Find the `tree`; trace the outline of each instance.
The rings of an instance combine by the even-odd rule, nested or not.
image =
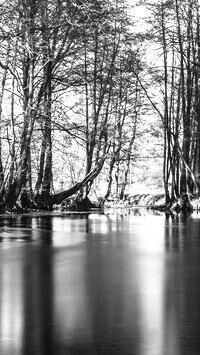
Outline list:
[[[1,10],[1,16],[6,26],[1,29],[3,44],[9,43],[10,52],[4,50],[1,62],[2,78],[7,90],[7,98],[2,90],[1,113],[3,134],[8,131],[5,151],[9,152],[7,161],[2,158],[2,166],[1,185],[6,188],[0,192],[6,206],[13,207],[16,203],[25,207],[40,205],[48,208],[58,197],[52,198],[54,161],[53,156],[54,146],[58,136],[64,132],[74,142],[84,144],[86,161],[85,170],[80,182],[71,187],[66,193],[61,194],[62,198],[81,190],[87,196],[91,188],[93,181],[100,172],[108,156],[109,150],[114,141],[114,131],[119,134],[127,117],[132,128],[130,113],[126,108],[127,100],[125,90],[122,96],[122,85],[132,74],[126,70],[124,75],[121,64],[127,55],[126,46],[130,49],[134,42],[128,29],[129,25],[125,1],[114,0],[107,2],[98,0],[85,3],[79,0],[66,2],[46,0],[16,0],[9,9],[5,3]],[[3,116],[4,105],[9,98],[11,105],[10,113]],[[66,115],[61,109],[60,101],[66,102],[65,107],[69,106],[70,115]],[[56,113],[59,106],[61,115],[66,116],[66,122]],[[118,146],[119,152],[123,147],[121,137]],[[74,115],[79,111],[80,120]],[[121,90],[120,96],[116,89]],[[11,140],[9,132],[13,133]]]
[[[164,162],[163,169],[166,203],[171,203],[176,199],[186,194],[189,198],[191,194],[198,193],[198,168],[197,153],[198,121],[197,117],[198,107],[198,62],[198,17],[199,5],[197,0],[182,1],[176,0],[175,2],[169,1],[161,1],[157,3],[151,2],[148,6],[154,13],[152,24],[153,29],[151,40],[162,46],[163,68],[159,71],[159,75],[155,75],[156,71],[152,70],[153,77],[163,96],[163,101],[156,105],[151,100],[152,105],[161,118],[163,123],[164,151]]]

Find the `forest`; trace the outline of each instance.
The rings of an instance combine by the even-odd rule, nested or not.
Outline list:
[[[11,211],[15,209],[49,209],[73,196],[80,201],[95,195],[101,206],[112,196],[120,200],[124,199],[132,183],[136,181],[154,185],[155,189],[164,191],[166,206],[171,206],[182,197],[186,201],[200,197],[200,35],[199,0],[147,0],[142,1],[110,0],[14,0],[10,1],[0,0],[0,185],[0,211]]]

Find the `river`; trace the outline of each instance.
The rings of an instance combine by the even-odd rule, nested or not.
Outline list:
[[[7,355],[119,355],[200,355],[200,215],[194,213],[190,216],[178,215],[171,216],[161,213],[144,209],[120,210],[108,210],[103,213],[64,213],[0,216],[0,355]]]

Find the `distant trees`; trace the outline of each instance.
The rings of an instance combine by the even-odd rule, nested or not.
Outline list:
[[[0,30],[1,51],[0,56],[0,197],[1,208],[13,208],[13,206],[50,208],[55,203],[76,192],[80,191],[83,197],[88,195],[94,180],[103,167],[105,160],[110,161],[110,166],[116,165],[119,173],[119,166],[123,163],[126,168],[120,195],[123,196],[126,179],[131,157],[131,152],[134,140],[139,108],[139,97],[138,80],[133,74],[133,67],[138,70],[140,61],[134,37],[131,33],[126,1],[118,0],[103,1],[99,0],[83,2],[84,1],[16,0],[11,4],[3,3],[0,10],[1,25]],[[77,144],[81,147],[83,166],[80,182],[75,182],[67,191],[60,194],[53,194],[54,172],[62,162],[54,161],[58,154],[54,151],[63,142],[61,150],[63,155],[67,154],[67,150]],[[111,170],[108,178],[111,179]]]

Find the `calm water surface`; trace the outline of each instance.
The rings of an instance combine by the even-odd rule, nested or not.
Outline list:
[[[200,215],[194,214],[188,217],[180,216],[168,217],[163,214],[134,209],[129,211],[109,211],[104,214],[79,214],[0,216],[0,355],[64,355],[77,354],[94,355],[98,354],[115,355],[200,355]]]

